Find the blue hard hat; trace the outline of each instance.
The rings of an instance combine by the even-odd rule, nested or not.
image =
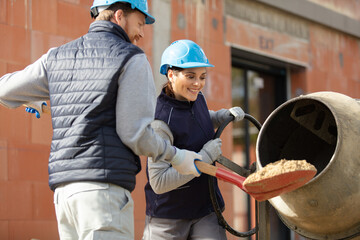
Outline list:
[[[190,40],[178,40],[173,42],[170,46],[166,48],[162,55],[160,69],[160,73],[166,75],[168,68],[173,66],[181,68],[207,67],[214,67],[214,65],[210,64],[204,52],[200,46],[194,42]]]
[[[146,23],[147,24],[151,24],[155,22],[155,18],[148,13],[148,7],[147,0],[94,0],[93,4],[90,9],[91,9],[91,13],[92,12],[94,8],[102,6],[109,6],[117,2],[125,2],[131,4],[132,9],[136,9],[135,8],[144,14],[145,14],[146,18],[145,17]]]

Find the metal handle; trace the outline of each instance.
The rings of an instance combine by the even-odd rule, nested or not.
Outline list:
[[[258,217],[257,219],[258,211],[258,206],[256,206],[256,226],[252,229],[247,232],[239,232],[232,228],[226,221],[223,216],[217,200],[216,198],[215,187],[215,182],[216,178],[212,177],[209,177],[209,188],[211,201],[215,212],[218,218],[219,224],[225,228],[228,232],[235,236],[242,237],[248,237],[253,235],[257,233],[258,231]],[[217,130],[214,136],[214,138],[219,138],[222,132],[228,124],[234,120],[234,116],[230,116],[225,120]],[[246,113],[244,118],[250,121],[251,121],[260,131],[261,125],[255,118],[248,114],[247,115]],[[229,160],[231,163],[231,165],[241,168],[243,168]],[[231,170],[235,171],[235,167],[230,167]],[[256,200],[256,205],[258,205],[257,201]]]

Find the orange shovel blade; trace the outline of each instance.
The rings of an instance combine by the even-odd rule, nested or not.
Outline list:
[[[271,198],[276,197],[285,193],[287,193],[295,190],[301,187],[307,183],[311,178],[307,180],[307,179],[300,178],[296,181],[294,181],[290,184],[282,188],[273,190],[268,192],[258,192],[256,193],[248,192],[249,196],[250,195],[259,202],[271,199]]]
[[[316,174],[317,170],[297,170],[295,171],[287,172],[279,174],[269,177],[250,182],[245,181],[243,185],[246,191],[252,193],[260,193],[262,194],[266,192],[276,191],[281,189],[285,189],[289,185],[289,189],[291,185],[303,183],[304,184],[312,179]]]

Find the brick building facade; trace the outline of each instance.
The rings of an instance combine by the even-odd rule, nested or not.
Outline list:
[[[209,76],[204,91],[209,107],[214,110],[238,105],[262,123],[275,108],[287,100],[302,94],[320,91],[337,91],[353,98],[360,98],[360,0],[300,0],[292,1],[270,0],[152,0],[149,3],[150,11],[156,19],[156,24],[146,27],[145,38],[139,44],[146,53],[153,68],[155,80],[159,91],[165,79],[159,74],[160,58],[163,50],[174,40],[187,38],[197,42],[204,50],[214,68],[209,69]],[[0,106],[0,239],[58,239],[52,193],[48,186],[47,163],[52,132],[50,115],[38,119],[25,112],[23,107],[12,111]],[[89,12],[92,0],[0,0],[0,75],[22,69],[37,59],[51,47],[55,47],[78,37],[87,32],[91,20]],[[241,124],[227,127],[222,135],[224,155],[245,166],[256,160],[254,150],[257,129],[248,126],[246,132]],[[229,184],[221,183],[221,188],[226,201],[225,217],[231,225],[243,232],[253,227],[253,213],[247,209],[253,209],[253,201],[240,191]],[[144,167],[137,177],[137,186],[133,194],[135,205],[135,225],[136,239],[141,239],[144,223],[145,205],[143,188],[146,181]],[[300,238],[275,219],[273,223],[274,234],[271,239]],[[146,160],[142,157],[143,167]],[[230,234],[229,239],[234,239]]]

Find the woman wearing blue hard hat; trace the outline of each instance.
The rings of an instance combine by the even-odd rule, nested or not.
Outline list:
[[[245,114],[239,106],[229,109],[222,109],[215,112],[208,109],[202,90],[205,85],[207,77],[207,68],[212,67],[201,47],[191,40],[179,40],[172,43],[163,53],[161,61],[160,73],[166,76],[168,80],[157,100],[155,119],[163,121],[168,125],[172,135],[169,140],[177,147],[197,152],[202,156],[202,161],[212,164],[221,154],[221,139],[212,140],[216,129],[231,114],[235,116],[236,120],[242,120]],[[196,239],[210,239],[217,240],[226,239],[225,229],[218,224],[218,220],[212,206],[208,184],[208,176],[200,173],[193,175],[179,175],[168,162],[164,161],[153,162],[149,157],[147,165],[148,182],[145,187],[146,203],[146,219],[143,240],[160,240],[175,239],[179,240]],[[224,208],[224,202],[216,183],[216,194],[220,207]]]

